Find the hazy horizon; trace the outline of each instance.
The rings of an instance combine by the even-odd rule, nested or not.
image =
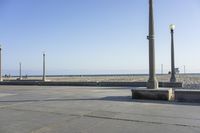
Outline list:
[[[93,71],[89,70],[81,70],[77,71],[73,70],[56,70],[54,71],[47,71],[49,72],[45,74],[48,75],[61,75],[59,76],[66,75],[148,75],[149,73],[148,71],[144,72],[145,71],[138,71],[122,70],[97,70]],[[25,75],[32,76],[42,76],[42,71],[23,70],[22,68],[22,76],[27,76]],[[19,70],[14,70],[12,71],[4,71],[4,75],[3,76],[6,74],[7,75],[15,76],[19,76]],[[169,74],[167,73],[171,70],[167,71],[165,71],[162,73],[158,71],[156,74]],[[185,74],[200,74],[200,73],[196,72],[186,72]],[[180,74],[184,74],[184,72],[182,69],[180,72]]]

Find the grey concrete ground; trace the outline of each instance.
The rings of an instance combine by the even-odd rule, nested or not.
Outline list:
[[[29,86],[0,86],[0,133],[200,133],[200,105],[198,104],[175,103],[156,101],[137,101],[131,99],[131,88],[108,88],[86,87],[59,87]]]

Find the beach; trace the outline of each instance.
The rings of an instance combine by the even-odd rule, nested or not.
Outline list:
[[[46,79],[49,81],[53,81],[78,82],[144,82],[148,81],[148,75],[143,75],[139,74],[137,75],[62,75],[55,75],[57,76],[49,75],[49,76],[47,75]],[[198,74],[177,74],[176,76],[177,82],[182,82],[183,84],[183,89],[200,89],[200,75]],[[164,74],[162,75],[160,74],[156,76],[158,81],[161,82],[169,82],[170,80],[170,75],[168,74]],[[24,80],[40,80],[43,78],[40,76],[29,76],[26,78],[23,77]],[[19,77],[12,77],[10,78],[4,78],[4,80],[15,80]]]

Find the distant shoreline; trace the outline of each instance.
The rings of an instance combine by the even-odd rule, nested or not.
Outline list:
[[[81,75],[77,74],[73,74],[69,75],[46,75],[46,77],[97,77],[112,76],[148,76],[148,74],[79,74]],[[200,75],[200,73],[189,73],[183,74],[185,73],[181,73],[176,75]],[[27,75],[29,77],[42,77],[42,75]],[[164,73],[166,74],[155,74],[158,75],[170,75],[168,74]],[[19,77],[19,75],[14,75],[11,77]],[[22,75],[25,76],[26,76],[26,75]]]

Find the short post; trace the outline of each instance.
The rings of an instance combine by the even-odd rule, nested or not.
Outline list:
[[[171,83],[175,83],[176,82],[175,71],[175,66],[174,51],[174,33],[175,25],[171,24],[170,26],[171,36],[171,76],[170,81]]]
[[[21,67],[22,63],[20,61],[19,66],[19,80],[22,80],[22,67],[21,69],[22,65]]]
[[[184,64],[184,74],[186,74],[186,66]]]

